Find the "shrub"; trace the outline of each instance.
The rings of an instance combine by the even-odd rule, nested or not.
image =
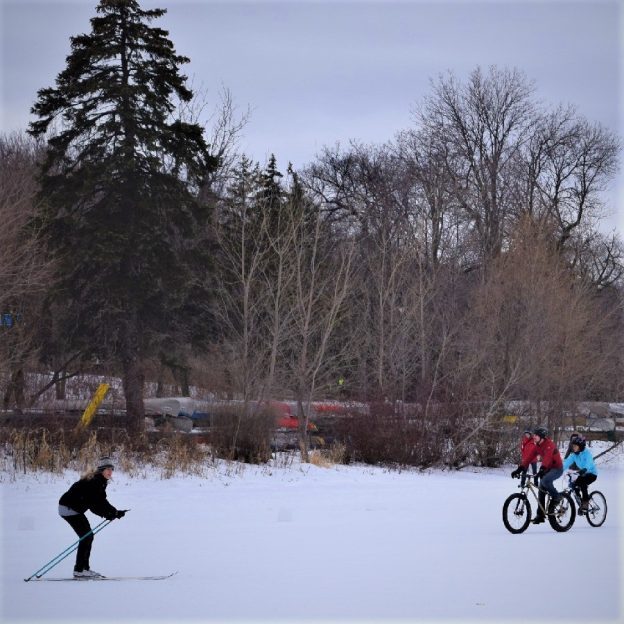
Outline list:
[[[213,417],[213,425],[210,439],[215,456],[233,460],[239,460],[250,463],[266,463],[271,457],[271,443],[275,430],[276,415],[274,410],[268,406],[255,407],[249,406],[223,406],[216,411]]]

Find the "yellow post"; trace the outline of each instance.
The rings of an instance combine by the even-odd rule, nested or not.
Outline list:
[[[108,383],[101,383],[94,394],[92,399],[81,417],[80,426],[85,427],[89,425],[93,418],[99,406],[103,400],[110,387]]]

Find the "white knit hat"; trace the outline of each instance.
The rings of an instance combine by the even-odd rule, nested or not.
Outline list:
[[[98,471],[102,471],[107,468],[115,469],[111,459],[108,457],[102,457],[98,462],[97,469]]]

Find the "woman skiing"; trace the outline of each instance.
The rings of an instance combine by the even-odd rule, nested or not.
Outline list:
[[[106,489],[114,468],[110,458],[104,457],[99,461],[96,469],[86,474],[78,481],[73,484],[61,497],[59,501],[59,515],[69,523],[79,537],[87,536],[79,542],[73,574],[74,578],[101,578],[103,575],[91,570],[89,561],[93,537],[90,524],[85,514],[87,510],[110,521],[124,517],[127,510],[118,510],[109,503],[106,496]]]

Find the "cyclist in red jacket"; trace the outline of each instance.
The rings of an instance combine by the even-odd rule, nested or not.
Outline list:
[[[511,474],[515,478],[526,472],[530,463],[537,460],[537,456],[541,456],[542,465],[536,476],[540,477],[539,494],[540,505],[532,523],[537,524],[545,521],[544,513],[546,493],[550,493],[551,499],[549,513],[559,501],[561,497],[553,483],[557,479],[563,474],[563,462],[557,445],[549,438],[547,429],[543,427],[537,427],[533,432],[533,439],[536,446],[527,458],[523,458],[520,465]]]
[[[537,469],[537,461],[531,461],[530,458],[532,457],[535,444],[533,437],[532,430],[528,429],[524,431],[524,433],[520,442],[521,462],[528,461],[531,468],[534,480],[534,484],[538,486]],[[522,472],[521,477],[521,486],[524,487],[526,479],[526,472]]]

